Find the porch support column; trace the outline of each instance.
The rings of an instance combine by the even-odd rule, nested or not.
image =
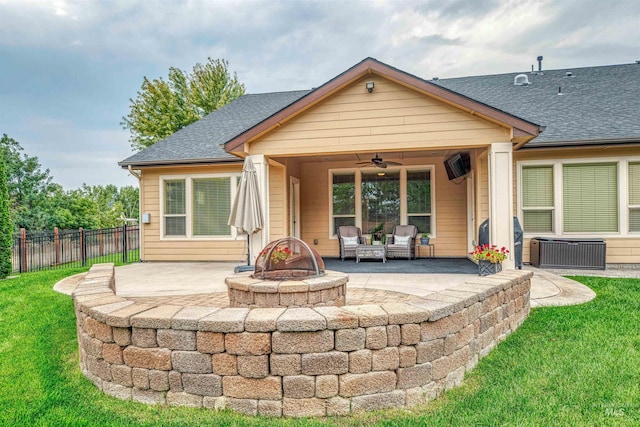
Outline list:
[[[269,166],[267,158],[263,155],[257,154],[251,156],[256,169],[260,202],[264,223],[262,230],[254,234],[251,239],[251,263],[254,264],[258,254],[265,247],[269,241],[269,227],[270,223],[269,208]]]
[[[489,168],[489,190],[490,244],[508,248],[510,252],[509,256],[503,263],[503,269],[514,269],[515,265],[513,257],[514,245],[513,215],[514,211],[513,198],[513,177],[512,142],[494,143],[490,146],[488,162]]]

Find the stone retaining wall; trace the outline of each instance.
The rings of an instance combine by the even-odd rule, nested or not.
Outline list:
[[[428,402],[445,390],[460,384],[465,374],[500,341],[517,328],[528,315],[531,272],[511,270],[484,278],[472,278],[466,283],[426,297],[423,304],[390,303],[337,307],[293,308],[225,308],[142,304],[116,296],[113,291],[114,270],[112,264],[95,265],[73,294],[77,318],[80,364],[84,375],[106,393],[123,399],[149,403],[214,408],[229,408],[246,414],[289,417],[346,415],[354,411],[407,407]]]

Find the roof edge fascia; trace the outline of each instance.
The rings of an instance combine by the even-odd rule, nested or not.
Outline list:
[[[578,140],[567,140],[544,142],[537,142],[533,141],[522,146],[521,149],[529,151],[532,150],[542,150],[556,148],[571,148],[588,147],[614,145],[618,146],[625,145],[640,145],[640,137],[631,137],[627,138],[616,138],[585,140],[584,139]]]
[[[176,166],[201,165],[206,164],[218,164],[235,163],[242,164],[243,159],[239,157],[237,158],[224,158],[194,159],[166,160],[141,161],[137,162],[129,162],[123,161],[118,163],[121,168],[126,169],[130,166],[135,169],[137,167],[171,166],[175,165]]]
[[[474,115],[511,127],[520,134],[529,134],[532,138],[538,135],[543,129],[540,125],[533,123],[467,97],[460,94],[383,63],[373,58],[367,58],[360,62],[276,113],[225,143],[224,147],[227,152],[246,152],[244,144],[254,138],[274,128],[320,102],[324,99],[356,80],[368,74],[374,74],[411,88]]]

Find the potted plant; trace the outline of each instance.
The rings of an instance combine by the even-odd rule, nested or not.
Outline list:
[[[380,245],[384,245],[386,241],[386,234],[384,230],[384,223],[381,223],[371,231],[371,235],[372,244],[374,245],[378,244]]]
[[[430,233],[426,232],[425,232],[421,234],[420,243],[422,245],[429,245],[430,237]]]
[[[478,261],[479,271],[479,276],[484,276],[497,273],[502,271],[502,263],[507,257],[510,251],[504,247],[499,249],[496,245],[489,246],[488,244],[480,246],[476,246],[476,248],[471,254],[474,261]]]

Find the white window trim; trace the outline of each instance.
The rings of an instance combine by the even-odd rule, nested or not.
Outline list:
[[[517,169],[517,192],[518,214],[518,219],[523,229],[524,227],[524,211],[551,211],[552,218],[552,222],[551,226],[552,230],[557,230],[557,201],[556,197],[557,193],[556,182],[556,169],[552,162],[534,162],[530,163],[524,162],[519,162]],[[540,207],[530,207],[525,209],[523,205],[524,204],[522,191],[522,187],[523,177],[522,179],[523,169],[526,166],[551,166],[552,168],[553,189],[554,195],[554,206]],[[523,235],[528,236],[529,234],[542,237],[547,236],[555,236],[558,234],[554,231],[548,232],[526,233]]]
[[[436,186],[435,165],[430,164],[428,165],[415,165],[396,167],[391,167],[383,170],[389,172],[399,172],[400,176],[400,192],[401,196],[400,205],[400,220],[401,224],[408,224],[408,219],[406,193],[406,185],[407,171],[421,171],[428,170],[430,173],[431,197],[431,228],[430,237],[436,239],[436,216],[435,209],[436,203],[435,190]],[[337,168],[328,170],[329,227],[328,234],[329,239],[337,240],[337,236],[333,231],[334,227],[333,202],[332,186],[334,173],[344,174],[351,173],[355,173],[355,226],[362,229],[362,197],[361,192],[362,176],[362,172],[380,171],[380,168]],[[364,230],[362,230],[364,236],[371,236]],[[344,215],[350,218],[351,215]]]
[[[159,178],[159,199],[160,223],[160,240],[173,241],[212,241],[235,240],[237,235],[236,227],[230,226],[231,234],[227,235],[205,236],[194,236],[192,228],[193,200],[193,179],[221,178],[230,178],[231,190],[230,188],[231,203],[233,203],[237,189],[237,184],[238,180],[232,178],[241,176],[241,173],[212,173],[210,174],[192,174],[170,175],[161,175]],[[185,194],[186,236],[167,236],[165,228],[164,199],[164,181],[174,181],[177,180],[185,180]],[[183,215],[173,215],[177,217]]]
[[[624,198],[627,208],[623,213],[626,217],[626,227],[625,231],[631,236],[635,237],[640,236],[640,231],[630,231],[629,214],[631,210],[640,210],[640,204],[629,204],[629,186],[628,182],[629,174],[629,163],[638,163],[640,160],[640,158],[630,158],[626,160],[624,166],[620,172],[621,176],[623,174],[625,178],[625,184],[624,189],[625,191]]]
[[[537,160],[525,160],[517,162],[517,209],[519,221],[523,224],[522,170],[524,166],[553,166],[554,194],[554,206],[553,225],[554,233],[524,233],[525,239],[538,236],[543,237],[568,238],[590,238],[595,237],[606,238],[635,237],[639,236],[640,232],[629,232],[629,209],[633,207],[628,204],[628,162],[640,162],[640,156],[630,156],[621,158],[613,157],[605,157]],[[618,232],[564,232],[563,180],[562,181],[563,166],[571,164],[584,164],[587,163],[603,163],[616,164],[618,173]]]

